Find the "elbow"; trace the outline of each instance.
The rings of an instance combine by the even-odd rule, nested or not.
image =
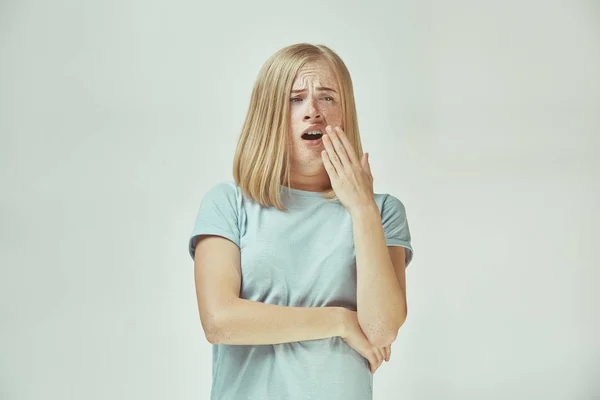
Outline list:
[[[217,344],[219,335],[218,336],[218,332],[217,325],[212,321],[208,322],[210,321],[204,322],[203,320],[202,326],[205,336],[206,340],[210,343],[213,344]]]
[[[202,319],[202,327],[207,341],[212,344],[222,344],[224,335],[223,336],[224,328],[222,318],[219,318],[213,314]]]
[[[218,337],[220,336],[213,330],[209,330],[205,329],[205,337],[207,341],[211,344],[218,344],[219,342]]]
[[[234,319],[236,301],[240,299],[235,299],[224,304],[221,304],[216,307],[212,307],[210,312],[207,311],[202,319],[205,336],[208,342],[212,344],[231,344],[232,336],[232,332],[234,332],[235,318]]]
[[[406,319],[406,312],[402,317],[385,326],[381,329],[372,329],[369,333],[365,332],[365,334],[369,340],[373,347],[380,348],[388,346],[392,344],[396,340],[400,328],[404,323]]]
[[[373,347],[377,348],[381,348],[386,347],[390,345],[396,340],[397,336],[397,330],[396,333],[380,334],[368,336],[369,340]]]
[[[369,342],[371,343],[372,347],[378,348],[382,348],[391,345],[396,339],[399,331],[389,324],[388,326],[382,326],[378,329],[376,328],[368,330],[363,330]]]

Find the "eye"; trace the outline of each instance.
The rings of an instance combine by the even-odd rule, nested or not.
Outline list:
[[[328,96],[329,97],[325,97],[325,99],[330,99],[327,101],[334,101],[334,99],[332,97]]]
[[[297,97],[293,98],[291,98],[290,101],[292,102],[296,102],[302,100],[301,98]]]

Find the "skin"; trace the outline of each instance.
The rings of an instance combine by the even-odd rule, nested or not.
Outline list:
[[[340,90],[335,75],[324,59],[306,65],[299,71],[293,84],[290,96],[290,106],[289,137],[291,148],[291,175],[292,187],[302,190],[313,191],[323,191],[331,187],[336,193],[340,201],[351,214],[362,214],[364,210],[372,210],[374,204],[373,179],[368,162],[368,153],[359,161],[351,149],[350,143],[344,133],[342,125],[343,118],[340,100]],[[345,331],[342,338],[350,347],[369,360],[371,372],[374,373],[384,360],[389,361],[391,353],[391,344],[379,347],[372,346],[361,328],[357,313],[350,311],[346,315]],[[315,124],[319,124],[324,134],[321,146],[309,147],[301,136],[306,129]]]
[[[308,64],[299,71],[293,84],[290,96],[290,124],[289,136],[291,151],[291,179],[293,188],[310,191],[323,191],[331,187],[330,179],[325,168],[321,154],[324,149],[323,145],[316,147],[308,147],[301,135],[308,127],[314,124],[321,124],[323,132],[327,125],[342,126],[342,111],[340,101],[340,90],[332,70],[324,59],[317,62]],[[332,91],[319,89],[323,87],[332,89]]]

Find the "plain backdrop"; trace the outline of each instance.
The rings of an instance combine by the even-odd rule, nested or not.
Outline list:
[[[201,198],[216,182],[232,179],[233,154],[258,69],[280,47],[299,42],[328,45],[341,56],[352,73],[364,150],[370,152],[376,192],[396,195],[406,206],[416,256],[407,271],[409,316],[392,348],[392,358],[374,374],[374,400],[467,399],[579,400],[600,398],[600,258],[598,254],[600,211],[600,4],[596,1],[302,1],[203,2],[180,0],[61,1],[1,0],[0,7],[0,392],[1,400],[208,399],[211,380],[211,345],[206,341],[199,322],[188,241]]]

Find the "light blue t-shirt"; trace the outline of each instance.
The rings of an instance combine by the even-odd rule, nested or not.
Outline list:
[[[289,210],[281,211],[274,207],[266,208],[247,198],[233,180],[218,183],[206,193],[202,200],[189,242],[189,252],[193,260],[198,235],[218,235],[229,239],[240,248],[242,276],[240,298],[284,306],[314,307],[337,306],[356,311],[356,261],[351,216],[339,201],[326,200],[320,193],[282,187],[282,200]],[[237,345],[213,344],[211,400],[372,400],[373,375],[369,372],[369,362],[339,337],[269,345]],[[411,262],[413,253],[408,223],[403,203],[390,194],[375,194],[375,200],[381,213],[387,246],[402,246],[406,248],[406,267]]]

